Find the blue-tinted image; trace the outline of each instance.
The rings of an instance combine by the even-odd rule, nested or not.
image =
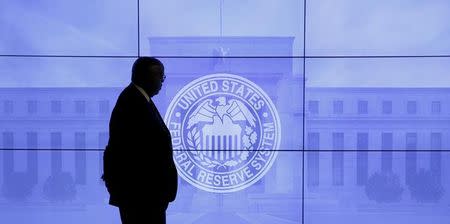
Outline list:
[[[305,223],[357,223],[363,221],[367,223],[390,223],[394,224],[401,223],[448,223],[448,192],[449,180],[445,171],[449,168],[445,161],[448,161],[449,153],[436,151],[422,152],[404,152],[386,150],[392,142],[392,135],[384,132],[381,138],[384,146],[382,151],[359,152],[364,150],[366,133],[358,133],[357,144],[361,151],[355,152],[348,152],[338,151],[345,143],[346,135],[340,131],[332,134],[333,148],[337,151],[317,152],[306,152],[305,169],[305,204],[304,211]],[[432,142],[437,142],[437,134],[431,134]]]
[[[335,59],[308,59],[305,64],[309,69],[306,78],[305,114],[306,118],[305,152],[305,223],[351,223],[358,219],[368,223],[425,223],[429,222],[444,223],[449,219],[448,212],[449,197],[446,192],[450,184],[450,180],[445,173],[450,144],[447,137],[450,133],[448,120],[450,91],[448,87],[450,79],[446,75],[450,62],[449,58],[389,58],[379,59],[359,58]]]
[[[46,220],[50,223],[57,223],[65,219],[68,212],[73,218],[73,223],[99,221],[118,223],[119,219],[117,208],[108,205],[108,193],[100,177],[102,173],[102,153],[108,139],[108,125],[110,113],[121,90],[128,83],[132,59],[109,58],[39,58],[5,57],[2,63],[4,70],[8,71],[1,94],[2,130],[3,151],[1,161],[3,191],[2,200],[8,205],[13,205],[21,209],[21,213],[15,213],[8,206],[0,211],[5,213],[4,219],[12,223],[31,222],[35,220]],[[211,100],[223,99],[231,105],[235,102],[244,102],[248,109],[252,102],[263,102],[272,106],[274,110],[270,116],[277,117],[270,120],[264,117],[264,111],[254,114],[260,122],[249,135],[238,133],[239,139],[256,135],[260,145],[272,144],[270,157],[266,157],[264,152],[253,151],[247,156],[230,154],[230,160],[240,164],[233,175],[229,174],[223,182],[228,190],[220,192],[200,188],[181,174],[185,163],[176,144],[176,129],[171,133],[174,137],[174,160],[178,163],[180,187],[176,202],[170,205],[167,216],[170,223],[185,223],[187,219],[194,223],[210,223],[218,217],[225,223],[249,220],[259,220],[270,222],[277,220],[287,223],[299,223],[301,219],[301,160],[302,130],[301,101],[293,103],[282,95],[290,95],[301,100],[301,81],[293,72],[293,58],[163,58],[167,77],[164,88],[154,99],[162,114],[170,114],[169,105],[192,81],[212,73],[216,82],[226,95],[212,95]],[[215,74],[229,74],[223,77],[237,77],[242,83],[222,78]],[[25,74],[27,84],[20,82],[18,74]],[[207,183],[208,179],[199,172],[197,177]],[[251,169],[255,176],[242,179]],[[265,141],[276,136],[277,141]],[[17,66],[28,62],[29,67]],[[264,101],[256,101],[257,97],[263,97]],[[204,85],[199,85],[197,89],[205,89]],[[150,170],[147,178],[153,178]],[[257,144],[250,139],[249,145]],[[167,120],[168,125],[175,120]],[[229,157],[220,160],[227,162]]]
[[[172,56],[211,56],[215,57],[244,56],[301,56],[303,52],[303,1],[293,0],[272,1],[268,0],[250,0],[243,2],[238,2],[219,0],[194,0],[190,1],[168,0],[154,0],[150,1],[141,1],[140,14],[141,53],[145,55]],[[185,44],[183,48],[175,47],[181,43]]]
[[[445,0],[437,0],[432,2],[422,1],[394,0],[367,0],[363,1],[349,0],[313,0],[307,1],[306,50],[308,55],[367,55],[447,55],[450,50],[449,14],[450,10],[450,3]]]
[[[22,1],[12,1],[2,2],[0,9],[0,30],[2,34],[0,38],[0,54],[15,55],[137,55],[137,25],[136,21],[137,15],[137,3],[124,0],[104,1],[97,1],[93,3],[89,1],[71,1],[57,2],[44,0],[30,2]]]
[[[0,3],[0,155],[0,223],[20,224],[25,223],[120,223],[119,209],[108,204],[109,194],[101,177],[103,173],[103,152],[109,138],[109,120],[119,94],[131,82],[131,66],[138,56],[156,56],[164,63],[166,77],[161,91],[153,99],[172,135],[173,157],[179,175],[177,199],[167,208],[167,223],[192,224],[226,223],[251,224],[378,223],[448,223],[450,219],[450,140],[450,79],[447,74],[450,69],[449,14],[450,2],[323,0],[243,1],[207,0],[179,1],[138,0],[134,1],[68,1],[56,2],[43,0],[34,2],[10,1]],[[147,180],[154,181],[153,170],[149,170]]]

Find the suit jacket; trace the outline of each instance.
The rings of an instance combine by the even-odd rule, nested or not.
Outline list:
[[[177,171],[174,164],[170,132],[167,128],[156,107],[151,100],[148,102],[139,90],[131,82],[121,93],[112,112],[109,127],[109,140],[103,155],[103,165],[104,171],[102,178],[110,195],[109,204],[117,207],[121,206],[142,204],[159,206],[171,202],[175,200],[178,185],[177,180]]]

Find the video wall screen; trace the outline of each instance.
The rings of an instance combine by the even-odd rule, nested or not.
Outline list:
[[[137,2],[133,2],[121,0],[91,2],[87,1],[71,1],[57,2],[45,0],[32,2],[18,1],[9,1],[1,3],[0,30],[2,34],[0,38],[0,55],[56,55],[67,56],[107,55],[111,56],[118,55],[136,56],[137,52],[137,39],[136,35],[138,31],[137,18]]]
[[[411,55],[448,55],[450,48],[449,42],[448,21],[449,3],[444,0],[429,2],[409,1],[401,0],[395,1],[383,0],[379,1],[369,0],[365,1],[343,0],[316,0],[307,2],[306,18],[306,54],[319,56],[342,55],[365,56],[382,55],[386,56]]]
[[[403,58],[308,58],[305,65],[307,69],[305,108],[305,184],[306,188],[304,212],[305,223],[348,223],[370,219],[369,223],[407,223],[414,216],[414,223],[425,223],[427,219],[439,223],[445,223],[448,218],[445,214],[445,197],[449,180],[445,172],[445,162],[449,155],[448,124],[446,116],[450,113],[447,100],[450,95],[448,87],[447,68],[450,64],[449,58],[427,58],[423,57]],[[436,210],[428,211],[425,204],[436,206]],[[327,189],[319,190],[325,185]],[[325,199],[331,203],[323,203]]]
[[[450,156],[450,79],[448,75],[450,64],[448,19],[450,3],[443,1],[426,2],[392,1],[319,0],[247,1],[202,0],[68,1],[58,2],[44,0],[31,2],[11,1],[0,3],[0,152],[0,222],[13,224],[30,223],[120,223],[119,209],[108,204],[109,196],[103,181],[103,152],[109,140],[109,120],[119,94],[131,82],[131,66],[138,56],[155,56],[164,64],[166,78],[160,93],[152,98],[172,135],[173,157],[179,176],[177,198],[167,209],[167,222],[184,224],[229,223],[308,224],[321,223],[447,223],[450,218],[448,208],[450,201]],[[154,181],[154,170],[148,170],[147,180]]]

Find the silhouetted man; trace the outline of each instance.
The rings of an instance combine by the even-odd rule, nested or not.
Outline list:
[[[158,224],[166,222],[165,212],[169,203],[175,200],[177,189],[177,173],[172,156],[172,149],[170,133],[151,98],[159,92],[165,77],[163,64],[157,59],[150,57],[140,57],[133,64],[131,82],[121,93],[112,112],[109,127],[109,140],[103,155],[104,163],[104,171],[102,178],[110,195],[109,204],[119,207],[120,215],[123,224],[146,223]]]

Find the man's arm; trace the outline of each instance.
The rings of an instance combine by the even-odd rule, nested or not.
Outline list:
[[[178,188],[178,176],[176,168],[173,162],[171,162],[169,166],[169,187],[168,191],[169,193],[168,197],[168,201],[171,202],[175,200]],[[173,161],[172,159],[171,161]]]
[[[121,95],[118,100],[112,112],[110,121],[109,126],[109,140],[103,155],[104,162],[103,160],[104,173],[102,177],[106,184],[110,186],[115,185],[119,182],[123,175],[124,171],[124,166],[127,158],[126,151],[132,141],[132,126],[134,117],[131,115],[130,110],[132,107],[128,101]]]

